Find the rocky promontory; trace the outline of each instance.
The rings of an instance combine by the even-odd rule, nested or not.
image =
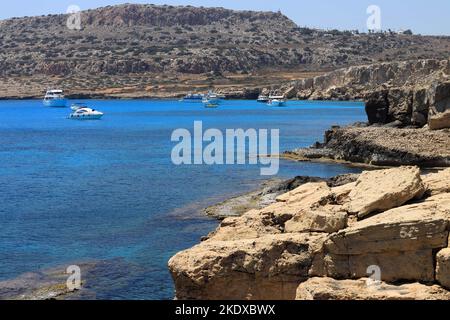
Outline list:
[[[323,143],[317,143],[309,148],[302,148],[291,151],[285,152],[284,156],[292,160],[309,161],[345,161],[376,166],[416,165],[422,167],[450,167],[450,129],[432,131],[426,128],[414,129],[405,129],[376,126],[364,127],[350,126],[348,127],[335,127],[327,131]]]
[[[300,160],[333,160],[381,166],[416,165],[422,167],[450,167],[450,60],[425,60],[385,63],[341,69],[315,78],[297,81],[279,89],[286,94],[300,98],[336,100],[362,99],[365,103],[365,109],[367,116],[367,123],[360,123],[346,127],[334,127],[327,131],[323,142],[318,142],[309,148],[304,148],[286,152],[285,157]]]
[[[427,174],[421,173],[418,167],[400,167],[396,168],[363,172],[356,181],[337,187],[330,187],[324,182],[313,182],[305,184],[277,198],[277,202],[259,210],[251,210],[240,217],[225,219],[217,230],[211,234],[200,244],[190,249],[179,253],[170,260],[169,267],[174,279],[177,299],[285,299],[289,300],[298,299],[450,299],[450,250],[449,245],[450,215],[450,169]]]

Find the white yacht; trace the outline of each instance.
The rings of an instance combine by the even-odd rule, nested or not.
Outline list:
[[[44,98],[43,102],[44,106],[49,107],[61,107],[59,108],[67,107],[67,100],[64,95],[63,90],[48,90]]]
[[[283,99],[270,99],[268,103],[269,106],[273,106],[278,107],[285,106],[285,102],[287,102]]]
[[[69,115],[69,119],[80,120],[99,120],[103,117],[103,113],[87,107],[79,107],[79,108]]]
[[[87,108],[87,106],[83,104],[79,103],[75,103],[71,105],[71,110],[73,111],[77,111],[79,109],[83,108]]]
[[[219,103],[222,98],[221,99],[220,95],[212,91],[209,91],[207,95],[204,97],[203,101],[205,104],[205,100],[207,102],[215,103]]]
[[[269,100],[269,96],[265,95],[262,95],[262,94],[258,96],[257,102],[263,103],[267,103]]]
[[[201,102],[205,95],[201,94],[195,94],[189,93],[182,99],[180,100],[183,102]]]
[[[272,94],[270,95],[269,96],[268,105],[273,106],[284,106],[286,102],[286,100],[284,96],[282,95],[277,96]]]

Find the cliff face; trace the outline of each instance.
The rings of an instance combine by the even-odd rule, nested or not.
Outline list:
[[[386,124],[391,123],[395,126],[411,126],[422,127],[427,124],[433,129],[440,129],[450,127],[449,115],[447,111],[450,107],[450,60],[446,60],[422,60],[401,62],[385,63],[340,69],[318,77],[296,81],[282,87],[280,91],[285,92],[287,96],[303,99],[322,100],[342,100],[361,99],[365,101],[369,124]]]
[[[219,228],[200,244],[173,257],[168,264],[174,279],[177,299],[361,299],[448,299],[450,295],[450,265],[448,243],[450,224],[450,170],[421,176],[417,167],[401,167],[393,169],[364,172],[356,182],[337,187],[329,187],[325,182],[309,183],[278,197],[276,203],[260,210],[251,210],[241,217],[225,219]],[[400,281],[411,283],[407,285],[389,285]],[[369,281],[365,279],[375,273],[377,277]]]

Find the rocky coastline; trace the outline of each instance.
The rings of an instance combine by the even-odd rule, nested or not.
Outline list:
[[[244,214],[235,214],[223,220],[217,230],[205,237],[199,245],[179,253],[168,262],[176,289],[176,298],[182,300],[215,299],[263,300],[450,300],[450,294],[450,169],[441,169],[450,166],[450,124],[447,117],[450,109],[449,61],[427,61],[384,64],[343,70],[309,80],[303,80],[279,91],[290,97],[317,99],[346,99],[362,98],[365,102],[369,122],[342,128],[336,126],[326,132],[324,142],[317,142],[313,147],[286,152],[285,156],[292,159],[312,161],[344,161],[371,166],[370,170],[341,185],[331,185],[325,181],[304,178],[295,188],[278,190],[284,194],[275,196],[275,201],[261,202],[247,206]],[[253,200],[266,194],[262,191],[246,197]],[[441,168],[431,173],[424,169]],[[391,167],[386,170],[376,166]]]
[[[337,187],[330,187],[324,182],[314,182],[308,183],[278,197],[274,203],[262,209],[253,209],[241,216],[224,219],[217,230],[204,239],[201,244],[175,255],[168,263],[176,288],[176,298],[181,300],[200,299],[291,300],[355,299],[360,300],[385,299],[404,300],[409,299],[437,300],[450,298],[450,249],[448,245],[450,227],[450,169],[428,174],[421,174],[419,167],[400,167],[363,172],[356,181]],[[379,277],[371,277],[374,269]]]
[[[293,160],[302,161],[345,161],[363,165],[378,166],[416,165],[425,168],[450,167],[450,129],[432,131],[425,128],[417,129],[404,129],[384,127],[364,127],[350,126],[348,127],[336,127],[326,132],[324,142],[319,142],[308,148],[302,148],[286,152],[283,156]]]

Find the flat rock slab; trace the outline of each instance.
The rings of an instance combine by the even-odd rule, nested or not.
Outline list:
[[[387,284],[383,282],[375,283],[370,279],[348,280],[336,280],[329,278],[312,278],[303,283],[298,287],[296,299],[299,300],[450,300],[450,293],[437,285],[429,286],[418,283],[407,284],[396,286]]]
[[[408,205],[393,209],[354,224],[350,227],[339,232],[331,235],[326,243],[326,248],[328,252],[336,254],[351,255],[358,255],[370,253],[377,253],[399,251],[411,251],[427,249],[437,249],[447,247],[448,233],[447,228],[450,218],[450,193],[443,194],[431,197],[420,203]]]
[[[283,234],[263,237],[251,240],[229,241],[220,241],[208,240],[193,248],[178,254],[169,261],[169,268],[175,281],[176,291],[176,297],[183,300],[188,299],[226,299],[243,300],[247,299],[262,300],[280,299],[294,300],[296,289],[301,282],[307,279],[309,270],[315,253],[320,250],[325,236],[316,234]]]
[[[427,191],[432,195],[434,195],[442,193],[446,193],[450,192],[450,168],[447,169],[438,171],[438,172],[425,175],[422,176],[422,179],[426,187]],[[449,142],[450,144],[450,137]]]
[[[350,201],[346,207],[349,213],[357,214],[359,218],[363,218],[373,212],[378,212],[388,210],[402,205],[414,198],[421,198],[426,190],[421,179],[420,173],[420,169],[416,167],[401,167],[386,170],[370,171],[363,172],[358,179],[354,188],[349,195]]]

